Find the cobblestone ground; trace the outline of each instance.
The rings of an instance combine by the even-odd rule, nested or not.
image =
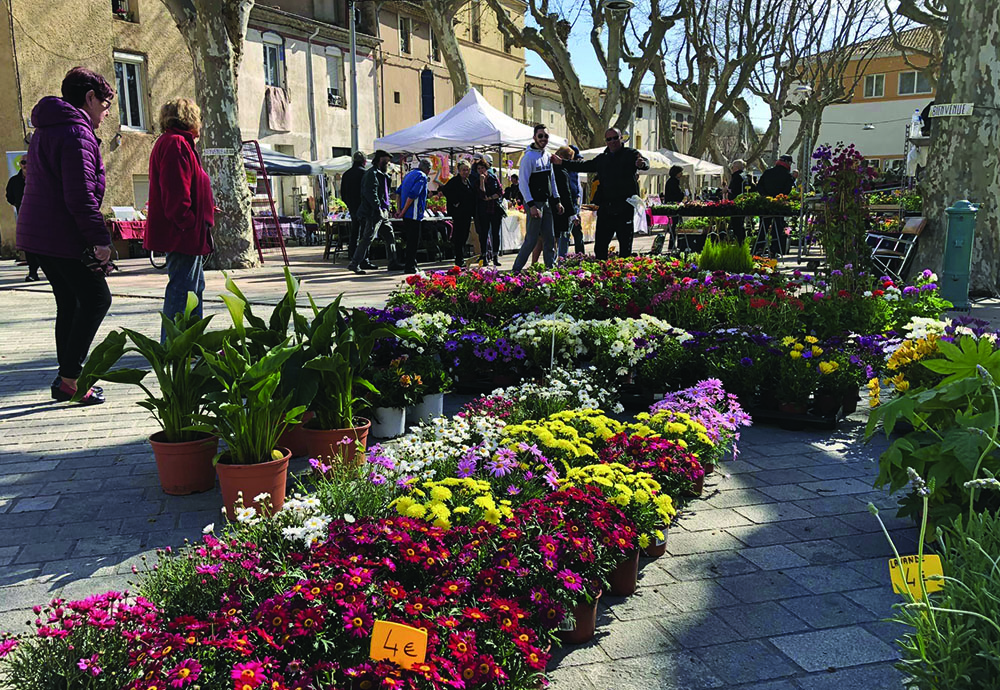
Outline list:
[[[895,600],[888,581],[887,557],[891,552],[866,504],[891,509],[894,500],[871,488],[880,444],[862,445],[862,419],[850,419],[838,432],[791,432],[757,426],[744,435],[742,458],[708,479],[705,494],[670,531],[667,556],[643,564],[637,594],[625,600],[602,599],[598,634],[591,644],[556,651],[555,690],[644,688],[778,690],[878,690],[901,687],[901,675],[892,668],[899,626],[885,621]],[[109,403],[84,409],[50,402],[48,388],[56,370],[52,335],[54,302],[45,284],[22,285],[24,269],[0,265],[0,629],[21,629],[31,606],[55,596],[76,597],[127,585],[132,566],[159,547],[198,538],[204,524],[219,520],[219,492],[175,498],[161,493],[145,438],[157,428],[146,412],[134,405],[138,390],[105,383]],[[156,315],[164,279],[132,261],[114,285],[117,297],[100,335],[123,324],[153,335],[159,331]],[[282,292],[279,269],[244,278],[252,299],[276,299]],[[322,295],[346,289],[341,270],[317,265],[311,290]],[[379,304],[394,279],[379,277],[359,284],[350,302]],[[915,532],[907,523],[886,518],[901,553],[913,553]],[[210,296],[222,288],[220,278],[209,279]],[[219,313],[222,304],[211,300],[206,311]]]

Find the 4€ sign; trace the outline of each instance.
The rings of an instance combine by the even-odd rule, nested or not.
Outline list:
[[[918,555],[902,556],[898,561],[894,558],[889,560],[890,577],[892,582],[894,592],[901,594],[909,593],[918,601],[923,599],[923,592],[924,588],[929,593],[942,589],[945,581],[935,578],[931,580],[931,576],[943,576],[942,562],[937,554],[923,555],[922,567]],[[924,587],[922,588],[918,579],[922,575]]]
[[[374,621],[370,649],[370,658],[374,660],[384,660],[393,662],[405,669],[409,669],[418,664],[425,663],[427,647],[427,634],[426,630],[386,621]]]

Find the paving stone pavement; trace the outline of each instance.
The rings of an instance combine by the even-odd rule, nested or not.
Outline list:
[[[756,426],[744,434],[741,457],[707,479],[705,492],[670,529],[667,556],[643,563],[637,593],[628,599],[602,598],[598,634],[591,644],[557,650],[552,678],[555,690],[731,688],[745,690],[879,690],[901,687],[901,675],[892,668],[899,625],[885,622],[897,597],[890,590],[886,560],[891,551],[866,507],[869,501],[888,510],[894,499],[870,488],[882,443],[861,444],[862,417],[847,421],[838,432],[788,431]],[[221,501],[217,491],[183,498],[163,495],[145,439],[156,425],[135,403],[141,394],[128,386],[105,384],[110,403],[85,409],[53,404],[47,390],[55,370],[53,335],[54,301],[44,284],[21,285],[23,270],[6,262],[0,266],[0,629],[21,629],[31,606],[57,595],[72,598],[128,585],[132,567],[160,547],[198,538],[204,524],[218,520]],[[98,338],[122,324],[155,336],[163,278],[132,261],[133,274],[115,283],[116,300]],[[916,530],[887,511],[882,514],[902,554],[914,551]],[[251,281],[255,298],[274,302],[281,295],[280,270]],[[396,278],[382,276],[353,302],[378,304]],[[333,290],[317,270],[318,293]],[[223,305],[211,298],[205,311],[218,314]]]

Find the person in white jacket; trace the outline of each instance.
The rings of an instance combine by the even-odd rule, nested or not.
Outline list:
[[[519,189],[524,199],[525,208],[528,212],[525,237],[513,266],[513,272],[518,274],[527,262],[539,238],[541,238],[543,246],[543,258],[546,268],[552,268],[555,260],[555,243],[553,227],[553,213],[563,214],[549,153],[545,149],[549,137],[545,125],[539,124],[534,127],[533,144],[527,148],[521,159],[519,170]]]

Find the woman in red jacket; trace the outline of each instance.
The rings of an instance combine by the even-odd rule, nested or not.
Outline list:
[[[150,157],[147,229],[144,246],[149,250],[165,252],[167,256],[168,283],[166,287],[163,312],[170,320],[184,311],[189,291],[198,296],[198,306],[195,312],[200,318],[202,311],[202,297],[205,287],[203,258],[212,252],[211,228],[214,223],[214,201],[209,177],[202,168],[195,144],[200,134],[201,120],[199,108],[192,99],[180,98],[165,103],[160,110],[160,126],[162,133],[155,143]],[[165,335],[161,329],[161,342]]]

